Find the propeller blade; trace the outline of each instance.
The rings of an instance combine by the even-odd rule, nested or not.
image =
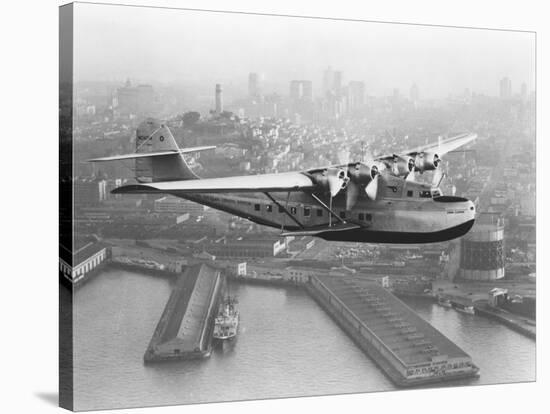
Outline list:
[[[408,182],[415,182],[415,175],[414,170],[410,172],[409,172],[406,177],[405,180]]]
[[[339,192],[345,185],[347,181],[347,176],[344,170],[335,168],[329,168],[327,171],[327,179],[330,193],[331,197],[336,196]]]
[[[374,200],[372,201],[376,200],[378,189],[378,183],[379,175],[377,175],[369,182],[370,183],[366,186],[365,191],[369,199]]]
[[[329,178],[328,176],[328,181],[329,189],[331,197],[335,197],[338,193],[341,187],[341,183],[337,176],[331,176]]]
[[[346,210],[349,210],[348,211],[352,209],[356,203],[359,195],[359,186],[352,181],[351,180],[348,184],[346,194]]]

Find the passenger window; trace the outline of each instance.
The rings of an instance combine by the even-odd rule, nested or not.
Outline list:
[[[273,209],[271,204],[267,204],[269,205],[266,205],[266,208],[267,212],[272,212],[272,208]]]
[[[412,190],[408,190],[407,193],[407,197],[413,197],[413,192]]]
[[[254,206],[254,210],[256,211],[260,211],[260,204],[255,204]]]
[[[323,210],[321,209],[317,209],[317,217],[322,217],[323,215]]]
[[[279,213],[283,213],[284,211],[284,209],[281,205],[280,207],[279,205],[278,210]]]
[[[291,207],[290,210],[291,214],[295,215],[297,212],[297,208],[295,207]]]
[[[310,207],[304,207],[304,217],[309,217],[311,215],[311,211]]]
[[[425,191],[421,191],[419,195],[420,195],[421,198],[431,198],[431,192],[428,190],[423,190]]]
[[[366,216],[366,221],[372,221],[372,214],[367,213]]]
[[[365,217],[363,213],[359,213],[358,218],[360,221],[363,221]]]
[[[343,219],[347,216],[346,215],[345,211],[341,211],[339,215],[341,216],[339,217]]]

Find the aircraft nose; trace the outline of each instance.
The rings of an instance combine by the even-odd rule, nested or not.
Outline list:
[[[475,216],[475,211],[476,213],[475,205],[472,201],[468,201],[467,205],[468,211],[468,215],[472,220]]]

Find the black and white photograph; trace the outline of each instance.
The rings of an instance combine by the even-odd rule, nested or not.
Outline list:
[[[129,0],[124,3],[48,1],[48,5],[29,2],[22,19],[6,6],[4,84],[16,93],[4,99],[5,222],[8,229],[2,323],[6,412],[48,412],[128,409],[132,412],[334,412],[538,412],[546,379],[544,320],[544,176],[545,167],[541,69],[545,39],[538,10],[531,1],[515,5],[434,4],[431,0],[368,5],[347,0],[337,3],[165,0]]]
[[[536,324],[535,33],[529,32],[109,5],[77,3],[60,7],[61,40],[70,49],[60,63],[60,151],[68,176],[60,177],[60,191],[70,212],[60,224],[60,288],[66,290],[70,344],[61,347],[60,361],[70,353],[66,389],[59,392],[61,405],[78,410],[198,403],[536,381]]]

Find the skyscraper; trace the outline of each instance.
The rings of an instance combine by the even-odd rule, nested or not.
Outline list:
[[[332,91],[334,82],[334,72],[330,66],[323,72],[323,91],[322,89],[323,96],[324,96],[328,95],[326,94]]]
[[[307,80],[292,80],[290,83],[290,97],[292,101],[299,100],[304,100],[311,101],[313,97],[312,94],[312,82]]]
[[[337,94],[341,93],[342,87],[343,74],[342,71],[336,71],[335,70],[333,79],[332,90]]]
[[[417,85],[415,84],[414,83],[411,87],[410,92],[410,98],[413,103],[415,103],[419,101],[419,89]]]
[[[290,83],[290,101],[291,109],[295,114],[299,114],[307,118],[311,118],[313,109],[312,81],[307,80],[292,80]]]
[[[342,92],[343,80],[343,71],[334,71],[330,66],[323,72],[323,96],[327,96],[327,94],[339,94]]]
[[[153,110],[155,94],[152,86],[148,84],[140,84],[134,87],[128,79],[123,87],[117,88],[115,101],[119,112],[123,114],[141,114],[150,115]]]
[[[364,82],[358,81],[350,81],[348,87],[348,107],[351,112],[360,108],[364,105],[365,101],[365,86]]]
[[[312,81],[306,80],[302,80],[302,98],[306,100],[310,101],[313,99],[312,88]]]
[[[527,85],[524,81],[521,86],[521,95],[522,99],[526,99],[527,97],[528,92],[527,91]]]
[[[256,100],[259,101],[262,95],[261,78],[261,76],[257,73],[249,73],[248,82],[248,94],[250,99]]]
[[[500,80],[500,98],[503,99],[509,99],[512,95],[512,91],[511,80],[507,77],[504,78]]]

